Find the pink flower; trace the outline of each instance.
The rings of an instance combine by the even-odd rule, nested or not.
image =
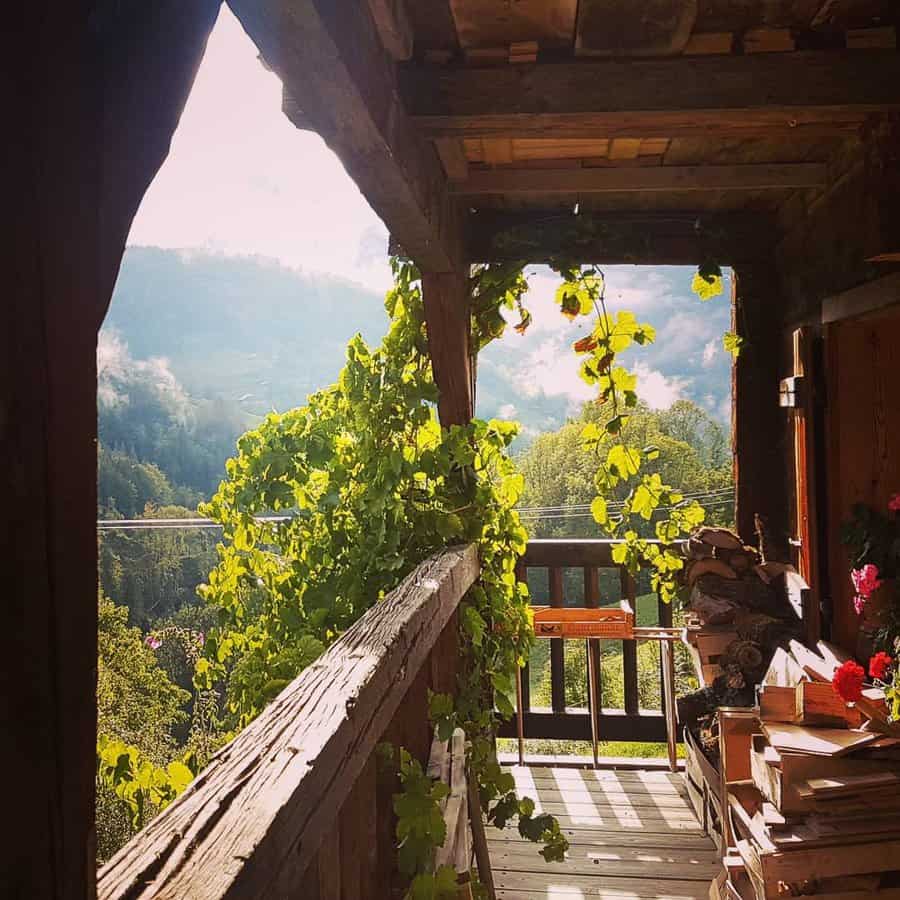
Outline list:
[[[869,563],[859,568],[851,571],[851,579],[858,595],[867,601],[874,592],[881,586],[882,582],[879,578],[879,569],[873,564]]]
[[[888,502],[888,510],[892,512],[900,512],[900,492],[899,492],[892,495]]]
[[[853,603],[854,609],[857,615],[862,615],[866,602],[867,598],[858,594],[853,597]]]
[[[198,646],[203,647],[205,643],[205,633],[201,631],[196,634],[196,639]]]
[[[158,649],[162,643],[160,639],[154,634],[149,634],[145,640],[146,645],[151,649],[154,650]]]

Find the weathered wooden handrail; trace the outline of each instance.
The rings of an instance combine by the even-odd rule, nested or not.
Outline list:
[[[338,852],[324,868],[317,855],[330,834],[344,842],[344,831],[336,820],[343,803],[356,794],[362,770],[373,773],[369,809],[359,809],[350,825],[358,827],[357,819],[376,824],[373,753],[413,688],[422,708],[414,710],[427,744],[426,685],[420,672],[480,569],[476,551],[472,545],[442,552],[421,565],[382,601],[366,613],[315,662],[294,680],[243,732],[221,750],[181,797],[155,819],[101,869],[98,880],[98,898],[190,898],[196,900],[317,895],[309,876],[339,878],[346,861]],[[359,859],[374,851],[360,839],[358,848],[344,848],[359,880]]]
[[[617,541],[608,539],[563,538],[530,540],[518,568],[518,578],[525,581],[528,569],[545,569],[548,573],[549,604],[562,607],[565,603],[564,569],[579,568],[583,570],[583,589],[584,605],[589,607],[601,604],[599,572],[604,569],[617,570],[619,597],[628,599],[635,608],[636,584],[630,574],[613,560],[612,551]],[[622,642],[624,709],[603,708],[603,688],[598,644],[592,641],[587,652],[592,653],[596,680],[592,694],[599,699],[598,719],[601,740],[661,742],[666,740],[665,718],[660,712],[639,709],[637,641],[627,640]],[[524,738],[590,741],[591,737],[590,718],[586,710],[566,710],[564,640],[552,640],[550,650],[551,709],[534,709],[531,704],[528,670],[523,677]],[[657,625],[671,626],[671,606],[659,602]],[[516,737],[516,722],[510,721],[501,726],[500,734],[504,737]],[[662,697],[666,697],[660,671]]]

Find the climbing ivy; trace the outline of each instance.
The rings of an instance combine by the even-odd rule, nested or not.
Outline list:
[[[704,509],[695,501],[685,502],[682,494],[671,485],[663,483],[660,474],[642,472],[644,462],[658,458],[659,450],[655,446],[638,447],[624,439],[630,411],[638,404],[637,375],[618,363],[618,355],[633,345],[646,345],[655,341],[655,330],[648,323],[639,323],[633,313],[624,310],[610,316],[605,303],[605,278],[601,268],[558,262],[553,265],[563,279],[555,298],[563,314],[571,320],[580,316],[593,317],[590,333],[572,346],[581,359],[580,377],[598,391],[596,402],[607,414],[598,421],[587,424],[582,433],[583,448],[596,457],[595,485],[597,493],[590,507],[594,519],[607,534],[619,540],[613,549],[613,559],[635,575],[642,569],[650,570],[652,588],[666,603],[671,601],[677,593],[676,576],[683,566],[683,558],[672,545],[679,537],[691,531],[705,519]],[[609,513],[608,496],[620,485],[626,485],[629,490],[615,516]],[[659,544],[639,535],[641,522],[649,522],[663,509],[668,515],[655,521],[654,530]]]
[[[395,285],[385,299],[391,325],[381,346],[371,349],[359,335],[348,344],[346,363],[336,384],[310,396],[305,407],[270,416],[239,440],[237,456],[227,462],[227,478],[202,512],[224,527],[218,563],[200,594],[219,609],[219,626],[207,637],[194,679],[200,691],[224,681],[227,726],[240,729],[334,639],[437,548],[474,541],[478,547],[482,574],[460,605],[461,647],[465,658],[457,696],[433,695],[430,713],[444,735],[457,724],[465,729],[470,746],[468,763],[489,819],[501,826],[517,814],[521,832],[545,843],[545,856],[560,859],[567,845],[554,819],[533,814],[533,804],[518,800],[511,776],[501,770],[493,747],[498,716],[510,716],[515,670],[528,658],[532,637],[526,588],[517,582],[514,569],[528,538],[514,509],[524,484],[507,454],[518,427],[512,423],[476,420],[464,426],[440,427],[435,412],[437,393],[428,356],[420,276],[412,263],[393,260]],[[409,755],[399,754],[401,787],[396,803],[401,861],[416,886],[416,896],[436,895],[447,876],[428,869],[441,830],[433,826],[440,790],[426,785]],[[527,286],[519,267],[487,265],[472,270],[474,345],[480,347],[503,332],[503,308],[519,310],[521,330],[529,321],[521,301]],[[258,517],[271,512],[283,514],[281,521]]]
[[[437,396],[427,346],[420,275],[410,262],[392,260],[395,283],[385,299],[391,325],[382,345],[372,349],[359,335],[352,339],[337,383],[308,397],[307,405],[283,414],[273,413],[239,440],[237,456],[227,463],[227,478],[202,512],[224,527],[218,563],[200,593],[219,609],[219,627],[207,637],[194,679],[200,691],[225,683],[225,715],[232,730],[242,727],[334,639],[435,550],[454,543],[476,542],[483,570],[460,605],[462,671],[456,695],[432,694],[428,714],[443,739],[456,727],[464,728],[469,744],[467,763],[489,821],[501,828],[515,818],[522,836],[543,843],[545,859],[562,860],[568,845],[552,815],[535,815],[532,800],[518,797],[512,776],[501,769],[494,750],[498,719],[511,717],[515,672],[527,660],[532,643],[527,590],[515,577],[515,565],[528,540],[515,509],[523,484],[507,453],[518,426],[492,419],[442,429],[434,413]],[[609,414],[583,429],[583,445],[598,461],[593,516],[604,531],[618,539],[613,558],[634,573],[649,567],[653,587],[666,602],[675,595],[675,577],[683,562],[671,544],[704,520],[703,509],[642,467],[659,454],[657,448],[634,446],[624,439],[630,411],[637,403],[637,375],[617,362],[623,350],[654,341],[654,329],[628,312],[607,313],[603,272],[597,267],[558,262],[553,266],[563,279],[555,298],[566,317],[592,317],[590,334],[575,344],[582,379],[597,389],[597,404]],[[456,890],[448,870],[433,871],[434,850],[444,839],[439,804],[444,792],[405,749],[381,748],[399,776],[400,790],[395,798],[400,868],[410,877],[410,896],[427,899]],[[527,286],[521,263],[479,265],[471,271],[472,346],[475,353],[505,331],[504,309],[518,314],[517,332],[525,332],[532,318],[523,304]],[[697,273],[707,297],[721,292],[721,271],[711,266]],[[629,489],[620,511],[611,516],[606,498],[622,484]],[[668,514],[653,523],[659,544],[639,536],[639,522],[648,523],[664,508]],[[259,518],[275,511],[283,519]]]

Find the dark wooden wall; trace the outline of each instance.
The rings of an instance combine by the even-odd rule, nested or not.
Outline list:
[[[833,636],[843,647],[854,648],[860,620],[852,607],[853,595],[846,552],[840,543],[840,525],[849,518],[854,503],[861,502],[885,512],[889,497],[900,489],[900,395],[898,391],[897,348],[900,344],[900,308],[895,307],[890,312],[870,318],[845,320],[828,326],[826,336],[827,387],[829,399],[827,419],[828,444],[826,454],[828,464],[830,569],[834,608]]]
[[[831,165],[831,187],[815,197],[799,192],[781,209],[779,226],[783,236],[776,251],[773,288],[780,333],[776,345],[780,378],[792,373],[793,332],[802,326],[811,351],[812,375],[808,380],[815,476],[809,488],[817,511],[818,571],[819,596],[833,639],[853,651],[858,621],[852,607],[846,552],[839,539],[840,527],[855,500],[882,503],[891,471],[890,453],[896,458],[897,398],[884,386],[887,336],[896,334],[886,319],[880,327],[853,314],[859,285],[875,285],[886,276],[900,271],[900,116],[890,115],[865,127],[857,139],[849,142]],[[792,478],[795,466],[794,419],[783,409],[780,423],[783,472],[787,475],[787,500],[795,513],[798,500]],[[840,323],[823,325],[823,310],[842,297]],[[889,447],[887,458],[878,456]]]
[[[16,826],[4,842],[1,881],[5,898],[91,897],[94,874],[93,807],[95,754],[96,604],[96,335],[109,301],[130,224],[145,190],[164,159],[218,8],[218,0],[166,0],[151,4],[83,2],[23,4],[8,13],[4,31],[4,60],[9,68],[3,177],[6,216],[2,343],[0,347],[0,496],[4,497],[0,534],[7,561],[3,610],[7,639],[4,650],[3,769],[13,790],[5,805]]]

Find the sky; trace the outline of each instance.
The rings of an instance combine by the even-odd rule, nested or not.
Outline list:
[[[166,161],[146,195],[133,224],[128,244],[178,248],[201,248],[218,253],[266,256],[294,268],[337,275],[363,284],[380,294],[390,285],[386,229],[334,155],[317,135],[296,129],[281,112],[280,80],[260,64],[255,47],[224,4]],[[639,393],[651,407],[666,407],[681,397],[689,397],[725,422],[729,418],[728,361],[720,337],[729,327],[728,293],[704,306],[690,292],[691,269],[617,266],[606,270],[610,309],[628,308],[657,328],[657,343],[629,361],[639,374]],[[552,301],[557,282],[545,267],[529,270],[529,305],[535,320],[525,339],[508,329],[503,339],[483,353],[479,374],[503,376],[522,386],[519,408],[544,398],[564,399],[573,413],[591,393],[577,376],[578,361],[568,347],[584,326],[566,322]],[[504,415],[515,416],[517,404],[500,401]],[[490,397],[489,384],[481,394]]]

